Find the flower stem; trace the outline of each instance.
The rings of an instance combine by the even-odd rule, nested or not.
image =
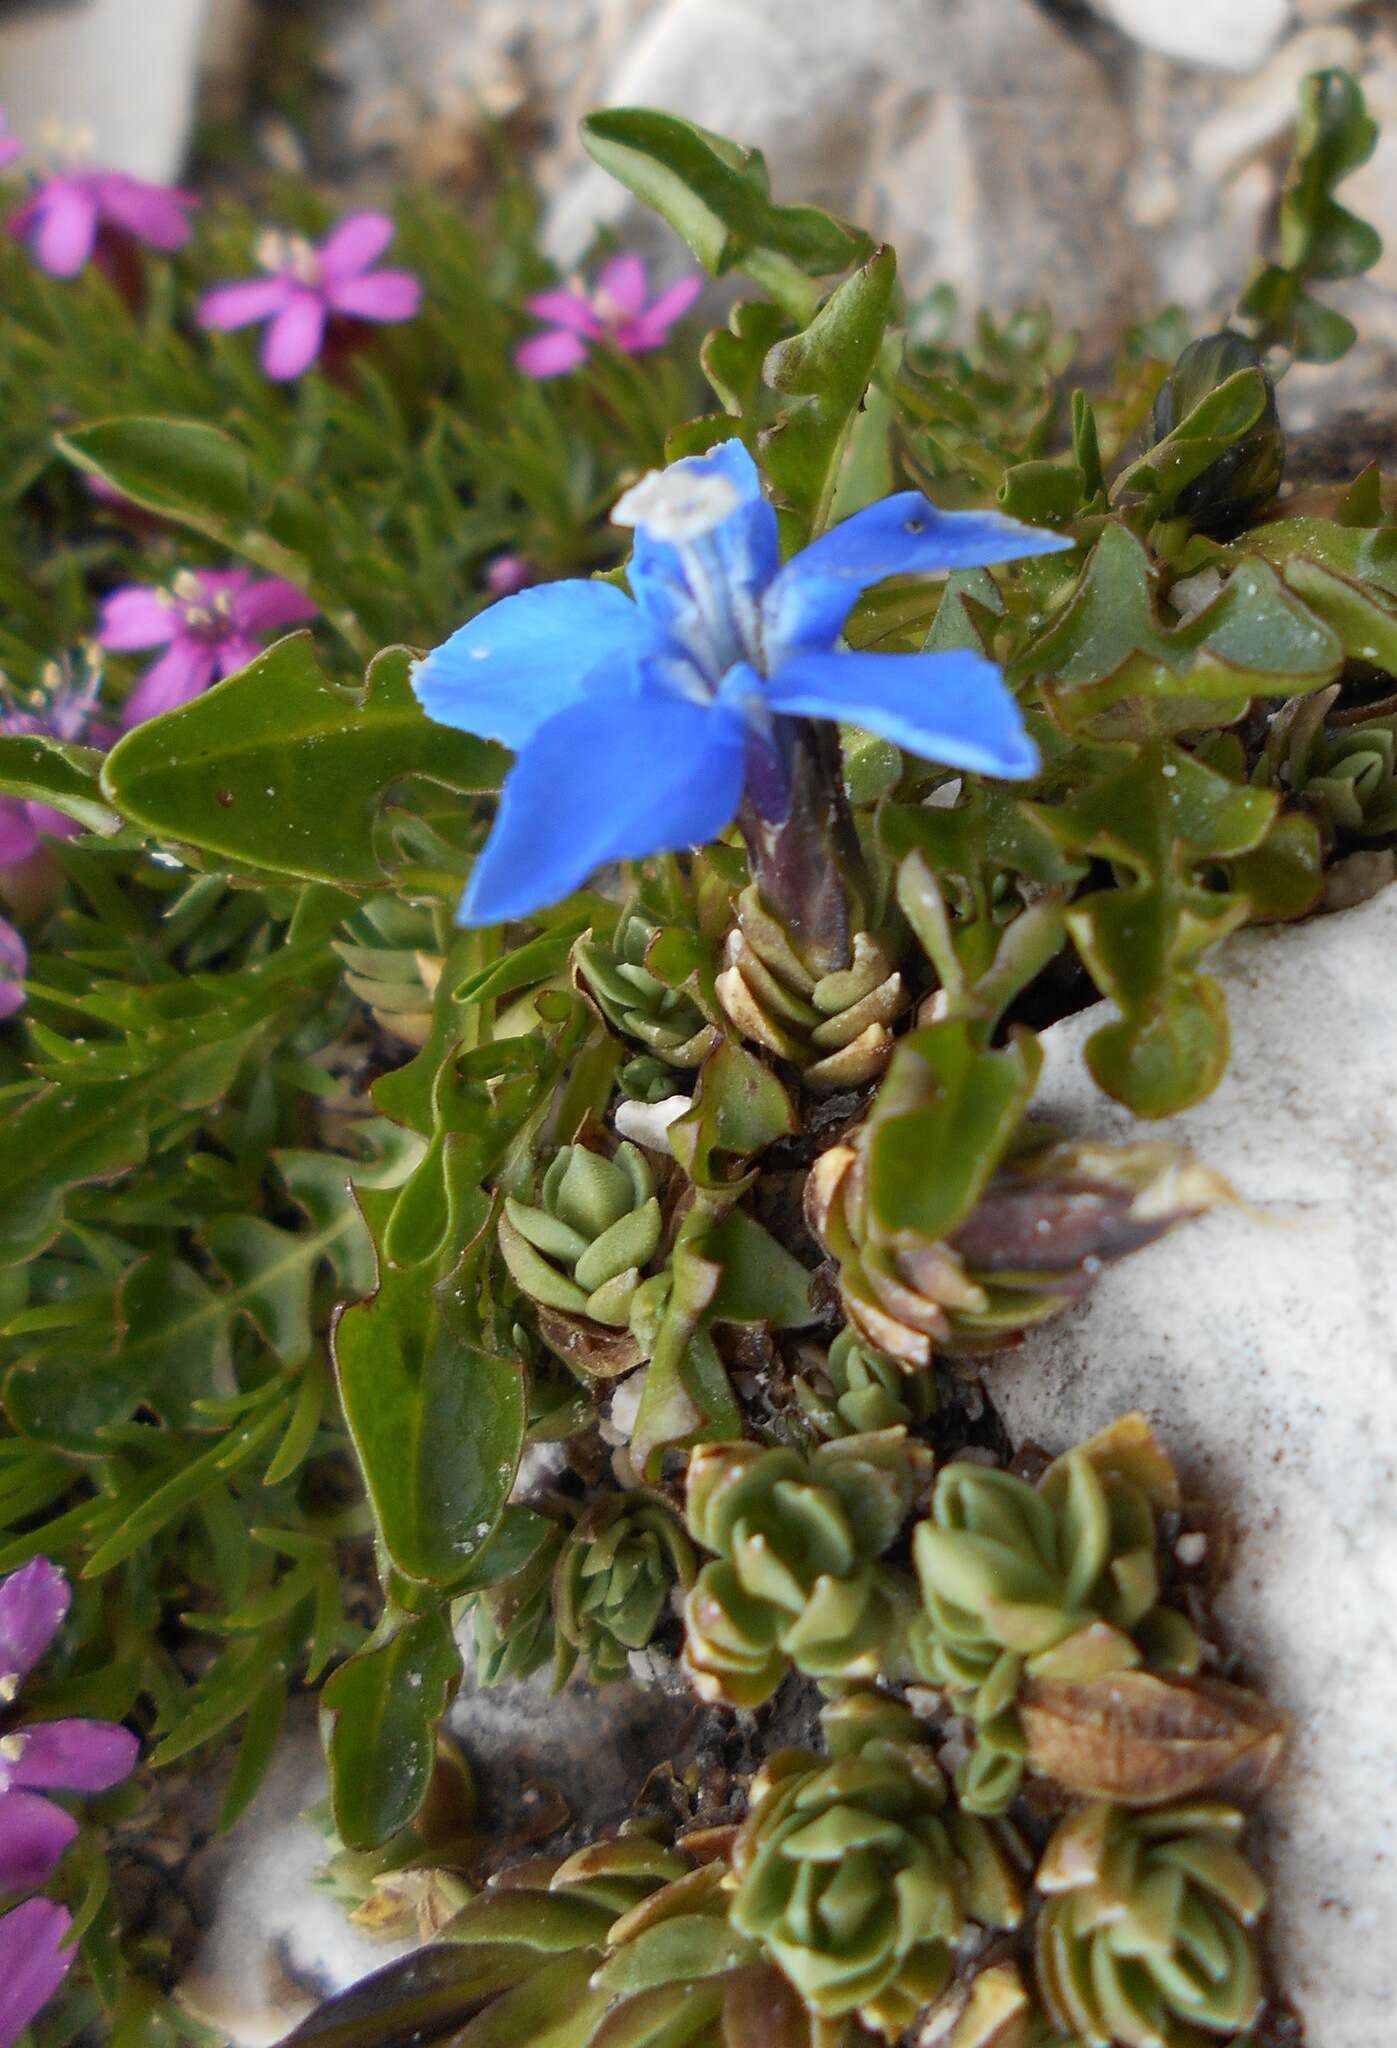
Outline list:
[[[747,786],[737,819],[748,848],[753,877],[768,909],[779,919],[809,970],[817,975],[840,971],[852,964],[852,939],[864,883],[863,858],[845,799],[838,739],[833,727],[806,719],[778,718],[769,734],[756,735],[749,754]]]

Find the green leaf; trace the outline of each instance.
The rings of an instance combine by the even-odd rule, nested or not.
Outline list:
[[[871,253],[871,238],[811,206],[777,206],[770,200],[767,168],[760,151],[741,147],[675,115],[647,108],[611,108],[591,114],[581,124],[582,142],[596,162],[666,220],[713,276],[739,268],[764,286],[803,323],[811,317],[817,297],[806,280],[842,271]]]
[[[48,735],[0,734],[0,796],[44,803],[72,817],[87,830],[109,837],[121,829],[121,820],[99,797],[98,774],[102,758],[99,751],[62,742]]]
[[[1302,360],[1330,363],[1345,353],[1357,334],[1351,322],[1318,301],[1307,289],[1309,282],[1353,277],[1371,268],[1382,252],[1381,236],[1332,198],[1334,188],[1371,157],[1378,138],[1377,125],[1366,112],[1362,91],[1350,73],[1336,68],[1314,72],[1301,81],[1294,156],[1284,183],[1279,214],[1279,235],[1274,260],[1260,262],[1239,301],[1239,314],[1259,347],[1281,344]]]
[[[1229,1040],[1223,992],[1196,964],[1198,955],[1247,919],[1247,899],[1203,887],[1196,872],[1200,865],[1248,853],[1262,845],[1277,810],[1275,797],[1239,786],[1178,747],[1154,743],[1141,749],[1067,805],[1040,809],[1039,816],[1066,848],[1116,863],[1132,877],[1125,886],[1098,890],[1074,902],[1066,916],[1071,935],[1097,987],[1121,1011],[1119,1021],[1102,1026],[1086,1043],[1086,1060],[1100,1086],[1142,1116],[1166,1116],[1201,1099],[1215,1086],[1226,1064]]]
[[[724,1214],[703,1239],[703,1256],[721,1267],[721,1276],[708,1310],[711,1320],[750,1324],[766,1323],[774,1330],[803,1329],[819,1319],[809,1300],[812,1276],[766,1229],[739,1207]]]
[[[764,462],[779,499],[795,513],[802,539],[826,526],[849,436],[879,356],[896,282],[896,257],[891,249],[885,246],[837,288],[803,332],[777,343],[768,355],[763,372],[766,383],[786,400],[777,422],[760,436]]]
[[[909,1231],[930,1242],[944,1237],[970,1213],[1028,1107],[1043,1056],[1035,1037],[1019,1029],[1001,1050],[986,1049],[979,1026],[956,1019],[913,1032],[900,1041],[874,1105],[868,1160],[868,1195],[871,1212],[881,1232]]]
[[[163,839],[182,843],[264,873],[359,886],[382,883],[386,876],[374,849],[374,820],[388,789],[405,778],[419,776],[465,793],[493,790],[500,779],[507,756],[496,745],[433,723],[421,712],[408,682],[412,656],[407,649],[388,649],[373,661],[362,693],[333,686],[319,669],[310,635],[301,632],[277,643],[237,674],[187,704],[128,732],[105,760],[102,790],[123,816]]]
[[[669,1126],[669,1145],[691,1179],[699,1188],[734,1191],[749,1158],[780,1137],[794,1134],[798,1127],[795,1108],[782,1082],[753,1054],[734,1040],[724,1039],[701,1067],[692,1108]]]
[[[458,1333],[452,1276],[437,1284],[428,1265],[397,1271],[381,1262],[378,1289],[372,1300],[345,1311],[335,1329],[334,1346],[344,1410],[361,1463],[380,1534],[394,1565],[408,1580],[445,1585],[460,1577],[497,1526],[509,1495],[522,1448],[527,1415],[523,1362],[494,1356]]]
[[[149,512],[175,520],[230,545],[253,514],[254,500],[251,465],[246,449],[223,429],[199,420],[140,416],[109,419],[68,431],[55,439],[58,451],[86,474],[97,477]]]
[[[1244,556],[1218,595],[1183,625],[1161,624],[1153,597],[1150,558],[1143,544],[1122,524],[1109,522],[1087,562],[1079,586],[1061,615],[1024,653],[1017,672],[1042,676],[1043,694],[1062,728],[1104,739],[1145,737],[1226,725],[1238,719],[1254,696],[1300,694],[1321,688],[1337,674],[1343,662],[1344,646],[1319,616],[1291,593],[1269,562]]]
[[[432,1775],[437,1728],[461,1676],[461,1659],[444,1608],[417,1617],[387,1616],[374,1642],[354,1655],[325,1682],[321,1697],[336,1827],[346,1847],[371,1849],[410,1823],[425,1799]]]

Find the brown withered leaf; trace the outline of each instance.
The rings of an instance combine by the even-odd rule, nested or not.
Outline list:
[[[1278,1770],[1287,1734],[1286,1719],[1257,1694],[1215,1678],[1170,1679],[1141,1670],[1125,1670],[1082,1681],[1030,1679],[1021,1691],[1018,1702],[1031,1769],[1074,1791],[1128,1805],[1149,1806],[1203,1794],[1247,1803],[1268,1789]]]
[[[799,1997],[778,1970],[771,1965],[759,1964],[738,1970],[729,1977],[724,1993],[723,2024],[725,2040],[750,2048],[810,2048],[815,2025]]]
[[[551,1350],[566,1363],[576,1367],[591,1378],[606,1379],[618,1377],[632,1370],[643,1358],[642,1348],[628,1330],[605,1326],[586,1317],[540,1304],[537,1311],[540,1333]]]

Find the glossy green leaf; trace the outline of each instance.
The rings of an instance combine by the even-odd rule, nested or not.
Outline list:
[[[896,257],[886,246],[839,285],[806,329],[773,347],[764,365],[764,379],[784,400],[777,422],[761,435],[762,456],[779,501],[792,510],[802,538],[826,526],[849,436],[880,354],[896,281]]]
[[[121,820],[100,798],[97,778],[102,758],[98,750],[64,743],[49,736],[0,732],[0,796],[39,802],[59,810],[93,832],[109,837],[120,829]]]
[[[844,270],[870,253],[870,238],[812,206],[778,206],[770,200],[767,169],[761,152],[744,148],[672,114],[648,108],[610,108],[590,114],[581,124],[582,141],[593,159],[663,217],[713,275],[743,269],[804,321],[814,312],[815,294],[806,280]]]
[[[205,420],[134,416],[114,418],[67,431],[56,439],[59,452],[87,474],[96,477],[148,511],[192,527],[218,540],[233,544],[255,508],[252,469],[247,451],[232,435]]]
[[[703,1241],[704,1256],[721,1267],[721,1277],[708,1309],[712,1319],[751,1324],[765,1323],[778,1330],[804,1328],[818,1319],[810,1300],[811,1274],[765,1229],[741,1208],[733,1208],[715,1224]]]
[[[396,1568],[410,1580],[446,1585],[461,1575],[499,1522],[517,1469],[526,1419],[524,1368],[520,1360],[496,1357],[459,1334],[451,1277],[438,1284],[429,1265],[398,1271],[381,1262],[377,1291],[371,1300],[346,1310],[335,1327],[334,1346],[343,1404],[385,1547]]]
[[[460,1678],[461,1660],[444,1609],[415,1617],[389,1616],[371,1645],[360,1651],[326,1681],[321,1696],[336,1827],[347,1848],[370,1849],[409,1824],[419,1810],[431,1780],[437,1727]]]
[[[1339,672],[1343,643],[1315,611],[1295,598],[1269,562],[1244,557],[1217,596],[1183,624],[1162,624],[1153,595],[1150,558],[1142,543],[1121,524],[1107,523],[1065,611],[1024,653],[1022,669],[1041,676],[1043,692],[1062,727],[1104,739],[1165,734],[1232,723],[1258,695],[1294,695],[1321,688]]]
[[[389,649],[372,663],[362,692],[330,684],[319,667],[308,633],[285,638],[231,678],[178,709],[135,728],[114,747],[103,768],[102,790],[121,814],[150,832],[268,874],[363,886],[384,881],[384,870],[374,850],[374,821],[386,792],[405,777],[420,776],[465,793],[496,788],[507,756],[497,746],[430,722],[417,704],[408,679],[412,656],[406,649]]]
[[[1239,786],[1176,746],[1155,744],[1138,750],[1071,803],[1038,814],[1066,847],[1117,863],[1131,879],[1119,887],[1097,890],[1075,901],[1066,915],[1073,939],[1099,990],[1116,1004],[1121,1018],[1100,1028],[1086,1043],[1086,1060],[1099,1085],[1142,1116],[1167,1116],[1203,1098],[1222,1076],[1229,1044],[1225,1004],[1219,985],[1195,965],[1200,954],[1247,919],[1247,900],[1202,885],[1198,870],[1209,861],[1250,853],[1262,844],[1276,812],[1275,797]]]

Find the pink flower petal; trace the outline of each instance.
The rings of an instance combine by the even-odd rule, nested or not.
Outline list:
[[[12,2048],[15,2041],[61,1984],[76,1955],[76,1947],[62,1947],[72,1925],[71,1914],[47,1899],[30,1899],[0,1918],[0,2048]]]
[[[78,274],[90,256],[95,242],[99,216],[97,201],[88,187],[77,180],[53,179],[38,192],[27,234],[33,255],[42,268],[51,275],[67,278]]]
[[[661,345],[667,338],[670,329],[691,306],[702,288],[702,278],[692,276],[681,280],[664,290],[636,319],[626,322],[618,331],[616,338],[618,347],[631,352],[641,352]]]
[[[65,1574],[41,1555],[0,1581],[0,1674],[22,1680],[35,1666],[52,1641],[69,1609],[71,1594]],[[14,928],[0,919],[0,958],[6,966],[14,965],[16,952],[23,972],[24,946]]]
[[[529,338],[519,345],[514,354],[515,366],[526,375],[539,380],[566,373],[587,359],[588,345],[580,336],[560,329]]]
[[[104,173],[95,183],[95,197],[102,215],[110,222],[151,247],[168,252],[179,249],[189,240],[192,230],[188,214],[198,203],[194,195],[131,177],[123,172]]]
[[[231,283],[211,290],[200,299],[197,309],[198,322],[204,327],[227,331],[275,316],[285,307],[295,292],[293,281],[281,276],[272,276]]]
[[[317,616],[320,608],[288,581],[280,578],[269,578],[251,584],[234,600],[232,616],[237,628],[248,634],[271,632],[288,625],[305,622]]]
[[[25,992],[19,984],[29,972],[29,950],[7,918],[0,918],[0,1018],[11,1018],[17,1010],[25,1009]]]
[[[178,620],[173,604],[161,593],[144,586],[125,586],[111,593],[102,603],[96,637],[100,645],[112,651],[124,652],[166,644],[175,636]]]
[[[119,721],[125,730],[172,709],[199,695],[215,677],[215,649],[209,645],[181,635],[174,641],[168,652],[144,674],[122,708]]]
[[[30,800],[25,807],[36,832],[60,839],[65,839],[74,836],[82,829],[76,820],[51,806]]]
[[[102,1720],[74,1718],[31,1724],[11,1733],[24,1746],[15,1760],[0,1763],[0,1786],[27,1788],[93,1792],[106,1790],[128,1776],[138,1760],[139,1746],[136,1736],[118,1724]]]
[[[326,284],[339,283],[364,272],[386,248],[394,233],[394,222],[386,215],[372,210],[350,214],[337,225],[319,247],[320,273]]]
[[[394,322],[411,319],[418,311],[422,295],[422,282],[411,273],[401,270],[383,269],[330,285],[326,295],[332,309],[342,315],[372,321]]]
[[[263,370],[275,381],[291,381],[304,374],[318,357],[323,342],[326,313],[324,301],[318,294],[298,288],[272,322],[267,332],[261,355]]]
[[[604,323],[598,319],[587,299],[571,289],[559,288],[532,295],[524,301],[526,310],[549,324],[592,339],[600,338],[605,331]]]
[[[644,307],[647,285],[646,266],[641,257],[633,253],[623,253],[609,259],[603,266],[597,278],[596,293],[605,298],[616,314],[624,318],[636,317]]]
[[[45,1883],[79,1830],[74,1818],[48,1800],[28,1792],[14,1791],[0,1794],[0,1892],[33,1889]]]
[[[22,154],[25,146],[21,139],[13,135],[3,134],[0,138],[0,169],[6,168]]]
[[[262,652],[262,643],[260,639],[249,635],[236,635],[223,641],[216,650],[215,661],[215,679],[223,680],[244,668]]]
[[[37,843],[37,832],[26,805],[17,799],[3,798],[0,802],[0,870],[26,859],[33,851]],[[3,950],[0,948],[0,967],[3,967]],[[3,1648],[0,1646],[0,1660],[3,1660]]]

